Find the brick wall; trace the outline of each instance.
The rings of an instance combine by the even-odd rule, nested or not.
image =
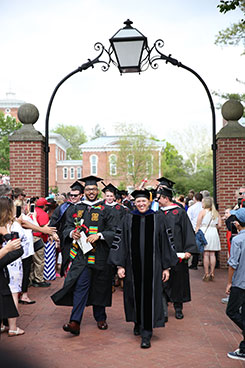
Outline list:
[[[35,196],[45,196],[45,168],[44,147],[44,143],[40,141],[10,141],[10,180],[12,188],[19,187],[24,188],[26,193],[28,197]]]
[[[218,149],[217,150],[217,200],[219,207],[218,209],[221,216],[224,216],[225,207],[234,206],[236,203],[235,191],[245,183],[245,170],[244,166],[245,158],[245,139],[237,138],[220,138],[217,142]],[[221,267],[227,267],[227,254],[226,231],[224,221],[222,221],[222,228],[220,232],[221,245],[220,260]]]

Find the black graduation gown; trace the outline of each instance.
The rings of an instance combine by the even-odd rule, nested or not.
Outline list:
[[[164,220],[158,214],[150,210],[142,215],[137,210],[125,215],[121,230],[117,228],[117,231],[110,254],[110,261],[115,265],[119,265],[125,268],[124,289],[124,304],[126,320],[140,323],[143,329],[150,330],[154,327],[159,327],[164,326],[164,316],[162,300],[162,271],[177,264],[178,259],[168,240]]]
[[[114,236],[114,224],[112,215],[103,205],[97,204],[93,206],[89,206],[83,203],[70,207],[71,209],[67,218],[66,226],[63,233],[65,242],[69,236],[71,231],[75,229],[73,214],[78,214],[78,217],[84,218],[84,224],[90,233],[102,233],[104,240],[100,239],[96,242],[95,253],[89,251],[87,254],[83,255],[79,247],[78,252],[69,270],[62,289],[60,290],[51,297],[55,304],[60,305],[73,305],[73,290],[76,281],[85,267],[88,267],[91,280],[87,305],[111,306],[112,296],[112,266],[107,263],[109,252]],[[95,264],[88,264],[88,255],[95,255]]]
[[[186,212],[186,211],[177,205],[173,205],[164,210],[164,208],[160,210],[161,216],[165,217],[168,225],[171,228],[173,236],[173,240],[176,253],[183,253],[188,252],[192,254],[198,253],[198,251],[195,238],[195,234],[193,228]],[[191,297],[189,275],[188,263],[185,259],[181,261],[179,261],[177,265],[171,269],[170,277],[169,281],[167,285],[166,292],[172,302],[176,302],[181,303],[190,301]]]
[[[4,319],[18,317],[19,315],[17,310],[8,284],[9,284],[9,275],[8,270],[6,266],[14,261],[23,255],[23,248],[21,248],[14,251],[8,253],[3,257],[0,260],[0,323],[2,319]]]

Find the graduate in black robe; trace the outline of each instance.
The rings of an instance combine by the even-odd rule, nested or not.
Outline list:
[[[118,228],[110,254],[110,262],[118,266],[118,276],[124,279],[124,303],[126,322],[135,322],[134,334],[142,337],[141,348],[148,348],[151,346],[150,341],[153,327],[164,327],[164,316],[162,300],[162,281],[167,282],[169,275],[169,268],[173,266],[177,263],[178,259],[169,242],[165,225],[162,217],[150,210],[150,193],[146,190],[137,190],[132,193],[135,199],[135,204],[137,209],[125,215],[122,228]]]
[[[94,248],[85,255],[77,244],[72,245],[70,252],[70,262],[66,271],[66,277],[63,288],[57,292],[51,297],[56,305],[72,305],[73,307],[69,322],[63,326],[63,329],[76,335],[80,334],[80,326],[84,309],[86,305],[92,305],[94,317],[97,322],[98,328],[104,330],[108,328],[105,309],[106,306],[111,306],[112,296],[112,266],[107,263],[109,252],[114,235],[114,225],[113,218],[109,210],[97,199],[98,193],[97,181],[102,179],[91,176],[80,180],[85,181],[85,193],[86,199],[72,207],[66,220],[66,225],[63,234],[64,241],[69,238],[76,240],[80,239],[81,233],[75,228],[75,222],[83,220],[82,228],[80,230],[84,231],[93,247]]]
[[[157,191],[159,204],[161,209],[160,210],[161,215],[167,223],[167,225],[171,230],[173,237],[174,247],[176,252],[179,257],[179,261],[177,265],[171,269],[170,278],[166,289],[165,290],[170,299],[174,303],[175,313],[175,317],[181,320],[184,316],[182,311],[184,302],[189,302],[191,299],[190,285],[189,276],[188,261],[192,254],[198,254],[194,231],[188,216],[183,208],[172,202],[172,189],[160,185]]]

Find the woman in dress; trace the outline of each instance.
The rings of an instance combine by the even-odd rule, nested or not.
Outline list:
[[[204,268],[204,272],[203,281],[214,281],[214,273],[216,262],[216,258],[215,253],[221,249],[220,241],[218,231],[217,229],[221,228],[222,223],[221,222],[221,218],[213,203],[213,199],[210,197],[205,197],[202,201],[203,210],[199,213],[197,221],[196,232],[201,229],[204,234],[208,244],[204,247],[203,262]]]
[[[23,249],[23,257],[27,249],[24,249],[30,245],[26,242],[22,241],[24,235],[22,227],[19,224],[15,219],[15,210],[13,201],[9,197],[3,196],[0,199],[0,234],[4,237],[4,241],[2,245],[4,248],[6,245],[8,240],[15,238],[20,238]],[[11,291],[15,304],[16,308],[18,312],[18,293],[20,293],[22,288],[23,269],[22,266],[22,258],[20,257],[7,265],[9,276],[9,287]],[[16,324],[16,317],[8,318],[9,326],[9,330],[8,332],[9,336],[15,336],[24,334],[24,330],[20,329]]]

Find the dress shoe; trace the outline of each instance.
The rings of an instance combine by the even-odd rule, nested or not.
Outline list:
[[[72,321],[68,323],[63,326],[63,330],[67,332],[69,332],[75,335],[79,335],[80,333],[80,325],[79,323],[75,321]]]
[[[52,284],[44,281],[42,282],[37,282],[33,280],[32,282],[32,286],[37,287],[48,287]]]
[[[191,265],[190,267],[189,265],[189,269],[192,269],[197,270],[199,268],[196,266]]]
[[[184,317],[183,312],[182,314],[182,310],[175,310],[175,318],[178,319],[183,319]]]
[[[135,324],[133,332],[135,336],[139,336],[140,334],[140,325],[139,324]]]
[[[106,321],[101,321],[97,322],[97,325],[100,330],[104,330],[108,329],[108,325]]]
[[[150,338],[143,337],[142,340],[141,344],[141,348],[146,349],[151,347]]]

